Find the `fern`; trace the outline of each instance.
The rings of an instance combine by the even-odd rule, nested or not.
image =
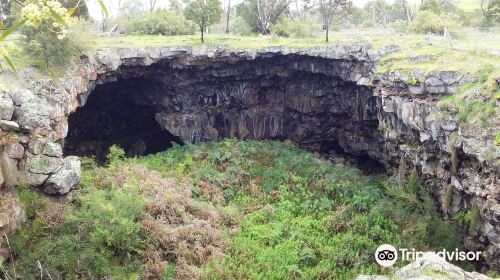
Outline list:
[[[476,228],[480,218],[480,214],[479,207],[477,203],[478,202],[474,202],[471,210],[470,221],[469,233],[472,235],[473,234],[476,232]]]
[[[400,161],[398,177],[400,187],[401,186],[405,185],[404,184],[405,175],[406,171],[406,159],[403,157],[401,157]]]
[[[452,136],[450,142],[450,147],[449,145],[451,157],[451,169],[452,175],[456,175],[459,161],[456,146],[455,148],[456,137]]]
[[[446,190],[444,200],[443,211],[447,214],[452,201],[453,191],[453,187],[452,185],[448,185]]]
[[[408,185],[409,189],[413,194],[417,194],[419,184],[418,181],[418,173],[416,167],[417,166],[414,166],[411,173]]]

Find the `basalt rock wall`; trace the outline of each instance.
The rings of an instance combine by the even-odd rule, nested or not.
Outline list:
[[[94,57],[84,58],[72,71],[73,75],[56,83],[48,80],[36,81],[27,89],[5,92],[0,103],[2,115],[1,127],[5,137],[10,136],[6,149],[28,182],[51,194],[65,194],[78,184],[80,175],[78,158],[70,155],[96,155],[102,159],[107,147],[114,142],[122,144],[130,155],[141,154],[165,148],[166,142],[191,143],[234,137],[245,139],[289,139],[301,146],[328,156],[333,154],[351,157],[369,171],[382,168],[388,170],[396,168],[403,158],[408,164],[408,174],[415,165],[421,181],[448,212],[468,211],[474,202],[479,205],[481,216],[477,234],[465,238],[468,248],[487,250],[486,261],[493,267],[500,268],[500,199],[498,162],[500,150],[495,144],[495,131],[500,125],[498,117],[493,118],[489,128],[458,124],[453,115],[443,117],[438,114],[437,100],[443,95],[452,93],[474,78],[456,72],[410,73],[394,72],[382,75],[373,73],[379,56],[398,49],[390,46],[377,53],[361,46],[335,46],[302,50],[283,48],[269,48],[251,51],[232,51],[222,48],[161,47],[155,48],[112,48],[98,51]],[[453,186],[452,205],[444,205],[444,194],[449,185]]]

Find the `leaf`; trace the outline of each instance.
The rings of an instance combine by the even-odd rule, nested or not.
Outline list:
[[[49,8],[50,10],[51,16],[58,22],[62,25],[66,27],[68,27],[66,23],[62,17],[51,8]]]
[[[80,4],[80,1],[82,0],[79,0],[75,6],[75,7],[72,8],[68,10],[66,14],[69,16],[71,16],[75,13],[78,8]]]
[[[109,14],[107,9],[104,3],[103,4],[103,0],[98,0],[99,4],[100,4],[101,8],[107,18],[108,16],[109,18]]]
[[[14,24],[8,28],[8,29],[1,33],[0,37],[0,41],[2,41],[13,32],[20,28],[24,24],[26,20],[24,20],[18,23]]]
[[[76,12],[77,8],[78,7],[74,7],[74,8],[69,9],[66,14],[69,16],[71,16]]]
[[[14,73],[17,73],[17,71],[14,65],[10,59],[7,55],[3,55],[3,57],[6,62],[11,69]]]
[[[3,29],[1,30],[5,29],[5,25],[1,22],[0,23],[0,29]]]

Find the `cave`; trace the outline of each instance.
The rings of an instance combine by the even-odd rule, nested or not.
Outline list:
[[[352,81],[353,74],[370,68],[364,61],[327,59],[293,54],[245,59],[240,57],[208,58],[197,59],[181,55],[145,66],[134,63],[123,63],[112,76],[105,76],[87,93],[80,96],[80,107],[68,119],[69,127],[64,149],[67,155],[94,156],[99,163],[105,162],[108,149],[113,143],[122,147],[128,156],[144,155],[168,149],[173,144],[194,143],[231,138],[259,140],[290,140],[301,147],[326,156],[332,149],[337,154],[347,158],[368,174],[385,171],[385,166],[381,161],[384,140],[378,129],[379,102],[374,98],[372,89]]]
[[[110,146],[117,145],[124,149],[127,156],[137,156],[160,152],[172,147],[172,143],[182,144],[181,140],[162,128],[155,119],[157,108],[136,101],[134,97],[137,92],[135,86],[140,86],[141,80],[130,79],[132,80],[122,80],[103,85],[98,85],[89,96],[85,106],[81,107],[68,118],[69,128],[64,147],[67,155],[92,156],[99,163],[104,163]]]

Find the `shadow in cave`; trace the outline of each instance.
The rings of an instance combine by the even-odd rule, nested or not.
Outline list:
[[[116,144],[125,150],[127,156],[146,155],[163,151],[171,147],[173,142],[182,144],[181,140],[162,128],[155,119],[156,110],[154,106],[143,105],[136,101],[140,96],[131,84],[120,80],[115,82],[97,86],[90,94],[84,106],[77,109],[75,113],[71,114],[68,120],[69,127],[64,147],[65,155],[93,156],[97,162],[101,164],[105,162],[110,146]]]
[[[369,156],[365,151],[360,154],[356,154],[348,153],[341,147],[337,141],[322,141],[320,148],[320,153],[324,155],[328,158],[333,162],[336,163],[339,158],[342,162],[346,161],[355,166],[365,174],[370,175],[386,173],[386,169],[384,165],[379,161]]]

